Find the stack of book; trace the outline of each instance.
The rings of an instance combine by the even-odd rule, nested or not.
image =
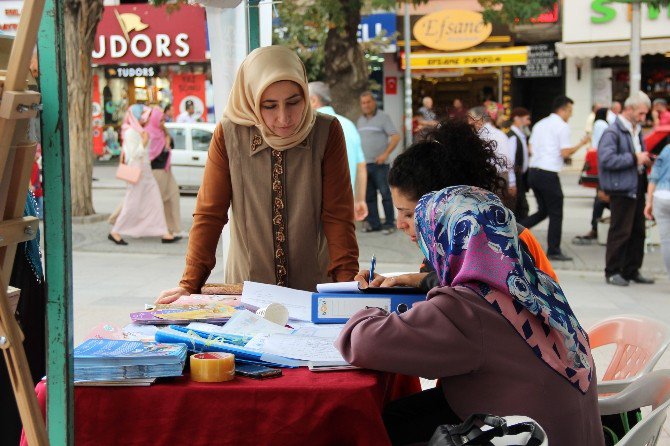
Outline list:
[[[89,339],[74,349],[74,371],[76,383],[108,381],[119,381],[181,376],[184,366],[187,353],[186,344],[164,344],[152,342],[147,342],[101,339]]]

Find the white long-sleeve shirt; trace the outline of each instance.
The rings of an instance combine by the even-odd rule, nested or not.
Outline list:
[[[482,126],[479,132],[480,137],[485,140],[495,142],[495,149],[499,157],[502,157],[506,162],[507,168],[499,168],[499,173],[507,172],[508,187],[516,187],[516,178],[514,170],[514,162],[516,147],[513,152],[510,151],[509,140],[505,133],[495,127],[491,123],[487,123]]]

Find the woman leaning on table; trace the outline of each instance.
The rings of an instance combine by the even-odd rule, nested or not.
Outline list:
[[[440,386],[391,402],[384,410],[384,421],[393,444],[427,442],[438,425],[459,423],[472,414],[521,415],[533,418],[545,429],[550,445],[604,445],[604,439],[599,415],[595,367],[587,337],[558,283],[537,268],[531,256],[521,248],[513,215],[492,192],[469,186],[456,186],[423,195],[415,210],[415,223],[418,230],[418,244],[437,272],[441,284],[428,294],[427,301],[415,304],[412,309],[400,315],[375,308],[361,310],[350,318],[335,344],[346,361],[364,368],[440,379]]]
[[[296,54],[285,47],[271,46],[255,50],[246,57],[237,74],[222,121],[215,130],[190,232],[185,271],[178,287],[161,293],[158,303],[170,303],[183,295],[199,292],[215,264],[216,245],[223,227],[228,221],[228,208],[232,206],[230,253],[225,271],[225,282],[236,283],[249,280],[314,291],[317,283],[352,280],[358,269],[358,248],[355,235],[353,197],[349,176],[345,142],[341,127],[335,118],[317,113],[310,106],[305,68]]]

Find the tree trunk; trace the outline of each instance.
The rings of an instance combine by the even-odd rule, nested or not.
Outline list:
[[[345,19],[345,27],[341,30],[332,27],[328,33],[325,45],[325,72],[326,80],[330,87],[334,107],[337,112],[354,121],[360,116],[359,95],[368,88],[368,81],[369,77],[367,64],[361,47],[357,40],[357,33],[361,18],[360,12],[361,6],[361,0],[340,0],[342,15]]]
[[[65,31],[68,108],[70,154],[71,202],[73,216],[84,216],[94,214],[92,199],[92,174],[93,152],[92,117],[92,84],[91,59],[97,27],[104,9],[103,0],[66,0],[64,13]]]

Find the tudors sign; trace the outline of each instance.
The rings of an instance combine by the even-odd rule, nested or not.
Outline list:
[[[158,66],[106,66],[104,72],[106,78],[125,78],[148,77],[152,78],[159,76],[159,70]]]
[[[482,14],[473,11],[448,9],[427,15],[418,20],[414,26],[413,31],[414,36],[423,46],[444,51],[454,51],[473,47],[481,43],[489,37],[492,31],[492,23],[484,23]]]
[[[156,7],[149,5],[121,5],[106,7],[101,21],[98,27],[92,59],[93,63],[103,65],[117,65],[121,63],[146,64],[156,63],[201,62],[206,60],[205,10],[201,7],[184,5],[172,12],[167,12],[165,7]]]

